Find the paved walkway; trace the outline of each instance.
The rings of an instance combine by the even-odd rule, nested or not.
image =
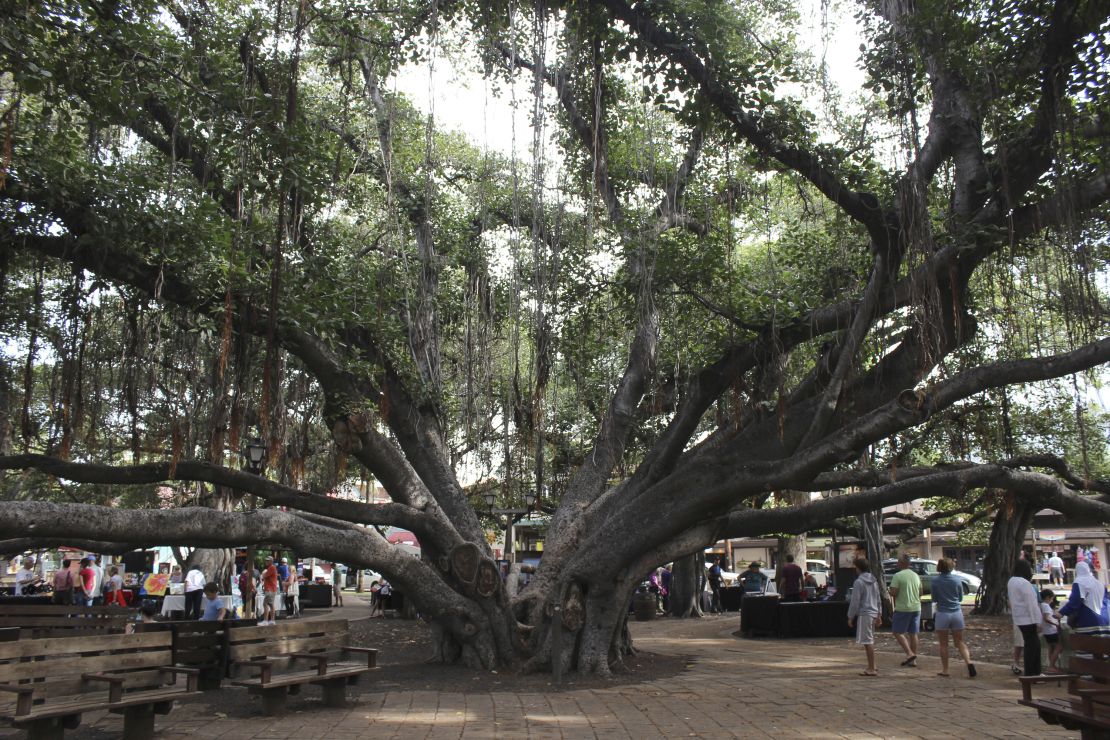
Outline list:
[[[646,650],[689,656],[688,669],[679,675],[650,682],[609,688],[548,693],[396,691],[368,692],[342,710],[329,710],[294,698],[291,715],[275,719],[260,717],[244,696],[243,711],[220,717],[202,703],[185,704],[157,722],[159,740],[288,738],[330,740],[362,738],[636,738],[874,738],[1062,738],[1075,736],[1042,723],[1033,711],[1017,705],[1018,685],[1006,666],[981,665],[978,679],[936,677],[939,660],[923,656],[918,669],[899,669],[897,655],[879,653],[880,678],[858,677],[865,656],[847,640],[816,648],[781,640],[744,640],[731,635],[738,625],[735,615],[697,620],[667,620],[632,624],[636,646]],[[117,736],[123,722],[114,715],[88,716],[77,737],[103,738]]]

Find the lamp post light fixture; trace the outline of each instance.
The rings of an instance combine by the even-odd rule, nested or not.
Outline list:
[[[524,493],[525,505],[530,512],[536,504],[536,495],[534,491],[529,490]]]
[[[245,447],[243,453],[249,472],[256,475],[260,475],[265,467],[265,462],[267,454],[267,449],[260,439],[256,437],[250,440]]]
[[[496,491],[492,489],[488,489],[483,495],[488,509],[492,511],[496,500]]]
[[[845,598],[839,592],[837,584],[837,573],[839,566],[840,556],[839,547],[837,539],[837,528],[836,530],[835,519],[830,526],[832,543],[832,554],[831,581],[827,579],[827,584],[836,587],[838,591],[837,596],[842,599]],[[822,491],[820,495],[824,499],[828,499],[837,497],[843,494],[843,489],[830,489],[832,490]]]

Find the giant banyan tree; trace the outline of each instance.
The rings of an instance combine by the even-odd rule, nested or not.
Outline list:
[[[2,4],[0,23],[0,470],[0,551],[70,542],[107,551],[157,543],[217,553],[253,543],[380,569],[435,627],[439,659],[477,666],[608,673],[632,647],[625,622],[630,594],[648,568],[696,553],[721,537],[803,532],[913,499],[947,500],[972,515],[1045,507],[1109,522],[1105,420],[1092,400],[1109,358],[1107,293],[1110,99],[1107,4],[1090,0],[864,0],[847,16],[809,25],[796,3],[585,0],[525,3],[400,0],[269,0],[243,5],[222,0],[30,0]],[[485,492],[507,507],[534,496],[550,521],[536,578],[518,593],[502,587],[489,543]],[[834,23],[857,28],[864,82],[857,90],[838,86],[827,56]],[[380,527],[401,526],[419,535],[421,559],[396,554]],[[256,436],[268,450],[264,475],[243,472],[238,452]],[[371,481],[389,494],[389,504],[333,495]],[[847,494],[792,504],[774,493],[846,490]],[[461,111],[474,125],[451,131]]]

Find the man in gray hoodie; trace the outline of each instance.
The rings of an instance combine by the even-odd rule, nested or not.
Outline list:
[[[869,562],[861,557],[854,561],[858,574],[853,586],[848,612],[848,625],[856,628],[856,643],[864,646],[868,663],[867,669],[859,674],[865,676],[877,676],[877,670],[874,643],[874,628],[881,624],[881,597],[878,583],[871,571]]]

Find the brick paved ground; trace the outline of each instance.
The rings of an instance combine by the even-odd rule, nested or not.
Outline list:
[[[309,686],[304,695],[290,698],[291,714],[279,719],[265,718],[244,691],[241,711],[217,717],[203,700],[185,703],[157,722],[159,740],[182,740],[195,738],[340,740],[359,738],[636,738],[725,738],[732,737],[883,738],[1015,737],[1060,738],[1074,736],[1043,724],[1032,710],[1017,706],[1018,684],[1005,666],[980,665],[980,678],[938,678],[939,660],[921,657],[919,669],[899,669],[897,655],[879,654],[880,678],[859,677],[864,654],[845,639],[817,648],[788,641],[738,639],[729,634],[738,627],[735,615],[692,621],[663,620],[632,625],[637,646],[643,649],[689,656],[688,670],[677,676],[634,685],[550,693],[397,691],[369,691],[342,710],[328,710],[318,703],[319,690]],[[89,715],[75,737],[104,738],[117,736],[123,723],[115,715]],[[16,737],[5,728],[0,737]]]

